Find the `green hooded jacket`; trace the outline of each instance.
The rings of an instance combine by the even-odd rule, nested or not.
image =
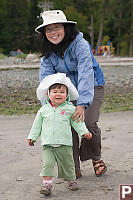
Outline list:
[[[32,126],[28,139],[33,139],[36,143],[37,138],[41,135],[41,145],[65,145],[72,146],[72,137],[71,126],[73,127],[78,134],[82,137],[82,135],[87,133],[88,131],[84,122],[78,121],[80,122],[72,121],[72,120],[71,116],[75,113],[76,109],[76,107],[68,100],[61,104],[56,108],[52,107],[50,103],[47,101],[45,105],[41,107],[39,111],[38,111]]]

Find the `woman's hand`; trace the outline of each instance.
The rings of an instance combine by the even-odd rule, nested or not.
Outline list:
[[[84,121],[85,118],[84,113],[84,106],[79,106],[81,105],[77,106],[76,107],[76,112],[72,115],[73,121],[77,119],[78,119],[77,122],[81,121],[80,120]]]

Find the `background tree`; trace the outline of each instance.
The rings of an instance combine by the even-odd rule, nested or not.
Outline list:
[[[3,5],[2,9],[3,13],[1,23],[2,29],[1,27],[2,32],[0,36],[1,37],[3,42],[0,42],[0,47],[2,47],[3,48],[5,53],[9,53],[10,50],[15,50],[19,48],[23,51],[28,52],[32,49],[34,50],[34,34],[35,36],[34,29],[35,28],[38,22],[37,17],[37,13],[39,16],[40,11],[38,7],[37,8],[38,2],[37,0],[22,0],[24,1],[18,0],[13,0],[15,1],[9,0],[2,0],[3,2],[2,6]]]
[[[132,57],[133,55],[133,0],[131,0],[130,8],[131,10],[131,14],[130,27],[130,39],[129,52],[129,56]]]
[[[75,1],[75,6],[77,10],[78,11],[83,14],[87,17],[87,22],[88,26],[87,30],[86,37],[89,41],[90,38],[91,47],[94,48],[94,8],[95,0],[90,1],[88,0],[75,0],[74,3]]]
[[[5,35],[7,34],[5,31],[5,27],[7,22],[6,17],[6,1],[5,0],[1,0],[0,3],[0,53],[3,52],[4,52],[4,50],[6,47]]]
[[[22,0],[24,1],[18,0],[13,0],[15,1],[10,0],[6,1],[6,22],[5,31],[6,49],[9,51],[12,47],[12,50],[18,49],[18,48],[26,50],[28,46],[28,41],[26,38],[26,37],[28,33],[28,24],[27,17],[28,19],[27,4],[27,0]]]
[[[38,47],[37,40],[37,34],[35,33],[35,29],[39,24],[40,26],[39,19],[38,21],[40,14],[41,10],[38,5],[38,0],[29,0],[28,3],[28,29],[27,39],[29,42],[29,46],[27,50],[30,51],[36,51]]]
[[[1,18],[0,23],[0,51],[8,54],[10,50],[16,50],[19,48],[26,53],[36,51],[39,49],[38,40],[40,34],[36,34],[34,30],[36,26],[42,23],[42,19],[39,14],[44,10],[51,9],[59,9],[64,11],[66,15],[68,20],[73,20],[78,22],[78,27],[81,32],[83,32],[85,39],[89,41],[92,47],[92,48],[96,48],[97,44],[100,45],[105,44],[107,38],[110,40],[115,48],[116,55],[125,56],[133,56],[133,0],[69,0],[22,0],[0,0],[0,14]],[[45,5],[51,4],[53,7],[44,7],[43,9],[39,7],[40,3],[46,3]]]
[[[100,4],[99,13],[100,22],[99,33],[98,37],[97,46],[103,45],[102,44],[103,33],[104,25],[104,21],[106,12],[108,7],[107,6],[109,2],[108,0],[99,0],[99,6]]]
[[[73,0],[66,0],[68,1],[64,0],[59,0],[61,1],[57,0],[53,0],[52,3],[53,1],[53,7],[54,9],[65,10],[67,7],[74,6]]]
[[[84,14],[78,12],[74,7],[66,7],[68,8],[64,10],[64,12],[66,15],[67,19],[71,21],[71,20],[74,21],[78,22],[77,26],[81,32],[82,31],[84,34],[84,36],[88,36],[89,25],[87,17],[83,15]]]

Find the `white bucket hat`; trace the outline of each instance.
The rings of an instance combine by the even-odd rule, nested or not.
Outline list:
[[[52,10],[50,11],[45,11],[42,13],[43,23],[44,24],[39,25],[35,30],[35,31],[40,33],[41,32],[43,31],[45,26],[50,24],[61,23],[68,23],[77,24],[77,22],[71,21],[67,21],[65,14],[64,15],[63,11],[59,10]]]
[[[48,94],[49,87],[56,83],[59,83],[65,85],[68,89],[68,95],[70,96],[70,100],[73,101],[73,100],[77,100],[79,96],[78,93],[77,89],[75,87],[72,83],[70,79],[67,76],[66,78],[66,74],[62,73],[55,73],[57,74],[53,74],[48,76],[44,78],[38,87],[36,92],[38,100],[45,101],[49,99],[47,94]]]

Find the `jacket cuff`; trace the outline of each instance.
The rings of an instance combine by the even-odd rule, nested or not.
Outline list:
[[[88,108],[89,104],[90,103],[86,104],[76,104],[76,106],[84,106],[85,109]]]

